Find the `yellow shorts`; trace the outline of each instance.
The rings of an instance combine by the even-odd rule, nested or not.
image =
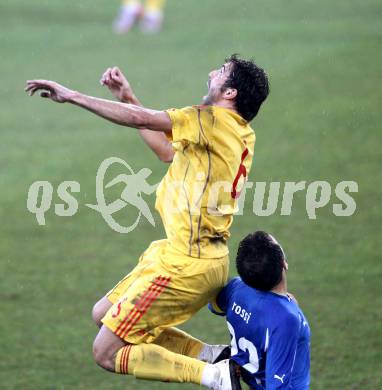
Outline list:
[[[200,259],[187,256],[172,249],[166,240],[154,241],[140,258],[138,265],[106,295],[113,304],[102,320],[103,324],[128,343],[135,344],[153,342],[162,332],[166,328],[178,325],[186,321],[213,298],[226,283],[229,269],[229,261],[228,256],[214,259]]]

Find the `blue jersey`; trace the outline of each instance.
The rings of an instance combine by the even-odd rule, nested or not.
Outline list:
[[[231,334],[231,356],[242,368],[243,380],[255,390],[267,390],[282,389],[305,390],[309,389],[310,377],[310,329],[307,321],[298,305],[291,298],[270,292],[263,292],[250,287],[238,277],[229,282],[227,286],[218,294],[215,302],[210,303],[209,309],[216,314],[226,315],[228,327]]]

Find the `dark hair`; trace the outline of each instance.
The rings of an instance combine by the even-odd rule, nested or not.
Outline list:
[[[266,72],[261,68],[256,65],[254,61],[248,60],[240,59],[237,54],[233,54],[225,61],[232,64],[232,70],[230,76],[221,89],[232,88],[237,89],[237,96],[235,100],[235,105],[238,112],[243,118],[249,122],[257,115],[261,105],[265,100],[269,93],[269,84]]]
[[[262,231],[258,231],[248,235],[240,242],[237,254],[236,261],[237,270],[244,283],[259,290],[268,291],[281,282],[284,263],[284,254],[280,246],[271,239],[270,235]]]

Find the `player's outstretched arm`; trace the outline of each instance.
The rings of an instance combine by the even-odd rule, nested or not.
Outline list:
[[[121,70],[117,67],[107,68],[102,77],[99,83],[104,86],[107,86],[110,91],[120,102],[132,104],[142,107],[142,104],[136,96],[129,82]],[[174,156],[174,152],[171,144],[163,132],[154,131],[147,129],[139,129],[139,133],[144,141],[159,158],[162,161],[167,162],[171,162]]]
[[[59,103],[70,103],[83,108],[110,121],[120,125],[136,128],[145,128],[157,131],[171,132],[172,126],[171,120],[168,114],[164,111],[157,111],[131,104],[126,104],[88,96],[69,89],[53,81],[43,80],[29,80],[25,89],[31,96],[37,91],[41,91],[40,96],[44,98],[48,98]]]

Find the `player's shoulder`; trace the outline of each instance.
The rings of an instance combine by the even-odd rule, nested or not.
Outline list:
[[[167,109],[166,110],[169,114],[173,113],[177,113],[187,115],[197,115],[202,109],[200,108],[204,106],[189,105],[189,106],[180,107],[176,108],[175,107]]]
[[[197,121],[199,124],[203,123],[204,124],[211,124],[215,123],[215,113],[213,109],[213,106],[201,105],[191,105],[193,106],[188,106],[178,109],[178,112],[188,117],[189,120],[193,121]]]
[[[197,112],[195,106],[183,106],[185,107],[171,108],[170,108],[166,110],[169,114],[174,113],[191,114],[193,114]]]
[[[236,278],[231,279],[229,283],[225,287],[227,295],[229,296],[237,302],[241,302],[243,304],[249,309],[256,311],[262,312],[264,308],[263,309],[264,304],[266,307],[266,293],[260,291],[248,285],[239,277],[234,277]]]
[[[226,297],[230,297],[230,299],[236,298],[241,295],[243,295],[244,289],[247,289],[248,287],[242,280],[239,276],[231,279],[225,286],[223,290]]]
[[[212,117],[214,114],[213,106],[201,105],[189,105],[191,106],[187,106],[179,108],[171,108],[166,110],[169,114],[173,113],[177,113],[189,116],[190,118],[197,119],[201,120],[200,119],[201,116],[205,116],[207,115]]]
[[[300,310],[298,306],[294,301],[287,297],[276,297],[272,296],[272,311],[278,314],[272,318],[275,325],[280,324],[281,326],[285,326],[298,327],[300,323]]]
[[[198,109],[198,106],[187,106],[180,108],[171,108],[166,110],[172,121],[177,123],[181,126],[190,126],[194,128],[199,128],[200,122],[201,124],[201,119],[202,115],[200,109]]]
[[[203,123],[203,126],[207,126],[213,128],[216,122],[216,114],[214,110],[214,106],[208,105],[195,105],[191,107],[191,108],[198,120],[199,124]]]
[[[231,279],[226,286],[228,288],[232,289],[232,290],[248,286],[242,281],[241,277],[238,276]]]
[[[232,125],[233,124],[234,124],[241,127],[250,129],[253,131],[248,121],[243,118],[238,112],[232,109],[224,107],[218,106],[209,106],[213,113],[215,117],[224,121],[226,121]]]

